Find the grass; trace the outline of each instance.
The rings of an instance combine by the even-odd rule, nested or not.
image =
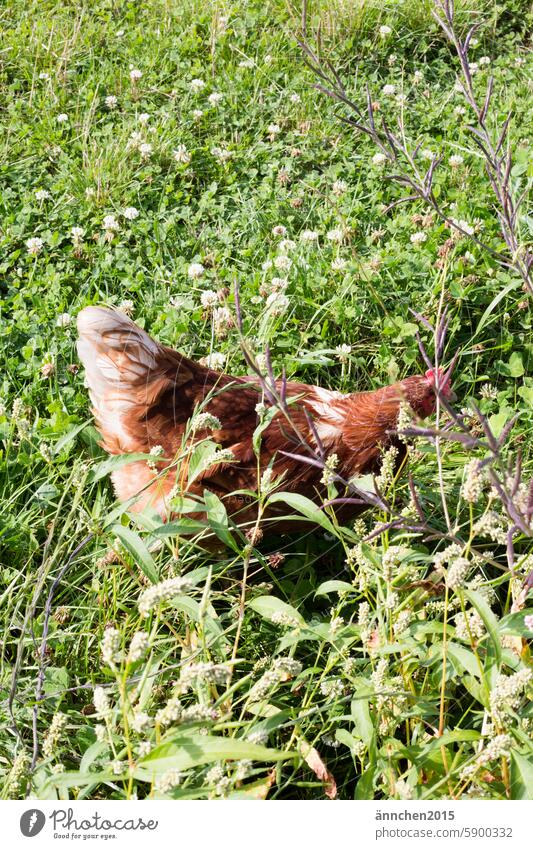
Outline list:
[[[149,516],[134,519],[116,505],[76,358],[74,320],[79,308],[96,302],[123,306],[157,338],[195,358],[219,354],[229,372],[246,373],[236,326],[224,323],[218,335],[199,298],[204,290],[223,291],[232,312],[234,282],[239,283],[247,339],[259,354],[270,344],[275,368],[291,377],[343,391],[374,388],[422,369],[412,309],[434,322],[443,298],[450,310],[448,356],[460,349],[455,386],[461,408],[475,400],[497,433],[518,413],[504,456],[522,449],[525,481],[532,476],[531,304],[516,277],[468,240],[457,241],[443,266],[435,265],[449,231],[420,204],[382,209],[400,196],[368,142],[343,124],[331,103],[314,89],[295,40],[299,12],[279,1],[205,4],[163,2],[13,3],[2,10],[1,251],[2,326],[0,539],[2,604],[0,781],[4,798],[202,798],[220,796],[263,798],[532,798],[531,704],[527,702],[531,602],[516,606],[533,562],[530,539],[515,535],[516,569],[509,569],[504,538],[510,524],[486,485],[471,503],[460,494],[472,455],[455,442],[443,445],[442,489],[467,563],[460,581],[448,580],[458,554],[436,538],[386,531],[362,542],[387,517],[373,511],[351,527],[340,527],[332,512],[312,511],[317,530],[251,544],[214,501],[208,503],[209,527],[191,538]],[[434,189],[451,214],[472,224],[493,247],[501,244],[492,198],[454,86],[456,65],[424,2],[349,4],[337,1],[312,8],[314,23],[322,22],[324,42],[354,92],[367,83],[388,114],[404,109],[409,136],[445,156]],[[496,5],[477,1],[460,7],[460,27],[479,20],[477,56],[490,56],[495,82],[494,118],[512,109],[513,186],[518,194],[531,178],[530,54],[526,52],[527,4],[516,0]],[[434,444],[420,440],[411,449],[410,470],[436,530],[445,531]],[[151,584],[187,575],[160,604],[144,594]],[[383,483],[396,504],[409,506],[406,475]],[[266,306],[273,276],[287,277],[286,300]],[[286,228],[292,267],[280,271],[278,224]],[[523,244],[531,243],[532,219],[524,211],[519,224]],[[209,532],[225,543],[215,553],[197,542]],[[404,105],[381,91],[388,83],[408,97]],[[204,275],[190,279],[190,264],[202,263]],[[479,520],[495,511],[495,531]],[[304,230],[317,231],[318,240],[300,241]],[[390,40],[379,37],[382,24],[394,29]],[[465,162],[453,169],[448,158],[459,153]],[[416,246],[410,239],[417,230],[427,237]],[[206,83],[197,93],[189,85],[196,78]],[[103,226],[111,214],[119,229]],[[326,236],[341,229],[341,242]]]

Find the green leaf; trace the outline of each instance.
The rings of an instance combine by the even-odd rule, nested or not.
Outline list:
[[[159,573],[156,565],[147,547],[139,535],[132,530],[119,524],[116,524],[111,527],[111,532],[115,534],[134,559],[148,579],[153,583],[157,583],[159,579]]]
[[[481,739],[481,734],[477,731],[465,729],[458,729],[453,731],[447,732],[440,736],[433,739],[421,749],[418,760],[423,762],[425,756],[434,750],[457,742],[476,741]]]
[[[213,463],[219,446],[214,441],[208,440],[204,440],[195,447],[190,457],[188,469],[188,484],[190,485],[197,477],[208,469]]]
[[[481,673],[479,666],[473,653],[468,649],[463,646],[453,642],[448,642],[446,650],[457,672],[461,673],[466,672],[475,677],[480,679]]]
[[[355,799],[360,800],[369,800],[374,798],[374,793],[373,784],[376,771],[375,766],[370,766],[363,774],[357,783],[355,793]]]
[[[501,634],[505,634],[521,636],[531,639],[533,633],[533,629],[526,627],[525,620],[526,616],[533,617],[533,608],[528,608],[516,613],[510,614],[501,619],[499,623],[499,630]]]
[[[142,460],[153,459],[150,454],[140,453],[131,453],[133,454],[116,455],[108,458],[95,466],[91,473],[90,478],[91,482],[96,482],[126,465]]]
[[[357,735],[361,738],[366,745],[370,747],[374,738],[375,732],[374,726],[370,715],[369,700],[363,696],[357,697],[357,693],[355,698],[351,701],[351,714]]]
[[[510,757],[511,799],[516,800],[529,800],[533,799],[533,762],[530,757],[527,757],[513,750]]]
[[[503,289],[496,295],[484,312],[479,322],[475,333],[471,340],[471,343],[481,331],[487,323],[492,313],[500,302],[509,292],[518,287],[519,281],[513,280]]]
[[[305,496],[296,493],[286,492],[278,492],[271,495],[269,499],[269,504],[282,502],[288,504],[291,508],[301,514],[307,519],[320,526],[332,534],[336,534],[336,530],[328,517],[315,503]]]
[[[229,522],[226,509],[221,500],[213,493],[208,490],[204,490],[203,496],[207,515],[207,521],[209,526],[213,531],[217,537],[229,547],[238,553],[239,549],[232,536],[229,530]]]
[[[527,406],[533,408],[533,386],[524,385],[518,388],[518,392],[519,396],[523,398]]]
[[[498,668],[500,667],[502,658],[501,641],[498,627],[498,621],[493,613],[484,597],[479,592],[471,590],[463,590],[465,596],[477,611],[482,619],[493,644]]]
[[[150,781],[152,775],[158,775],[171,770],[186,770],[199,765],[221,760],[239,760],[244,759],[265,762],[273,762],[295,758],[294,753],[283,752],[239,739],[213,736],[203,736],[195,733],[188,735],[180,735],[154,748],[149,755],[140,761],[133,776]]]
[[[328,595],[330,593],[336,592],[340,593],[347,592],[354,593],[355,589],[352,585],[346,582],[337,580],[331,580],[322,583],[315,592],[315,597],[318,596]]]
[[[522,354],[516,351],[512,353],[508,363],[510,376],[517,378],[523,376],[525,372],[522,358]]]
[[[295,621],[302,626],[306,624],[301,614],[291,605],[274,596],[265,595],[256,598],[249,602],[248,606],[265,618],[271,621],[274,614],[279,614],[284,615]]]
[[[504,408],[497,413],[489,417],[489,424],[492,431],[495,437],[498,438],[505,426],[511,414],[511,410]]]
[[[58,455],[62,450],[65,447],[89,424],[89,419],[76,426],[71,429],[58,440],[53,447],[53,451],[54,455]]]

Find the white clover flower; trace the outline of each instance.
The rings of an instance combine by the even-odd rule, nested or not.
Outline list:
[[[274,267],[279,271],[289,271],[292,265],[292,260],[287,255],[281,254],[274,258],[273,263]]]
[[[105,216],[103,220],[102,225],[103,229],[107,231],[116,231],[120,229],[119,223],[115,216],[110,214]]]
[[[203,116],[203,111],[199,109],[195,109],[191,112],[192,116],[195,121],[199,121]]]
[[[296,248],[296,244],[293,240],[289,239],[284,239],[279,242],[278,248],[278,252],[284,254],[288,253]]]
[[[138,69],[132,68],[129,75],[130,77],[131,82],[134,83],[138,82],[142,77],[142,71]]]
[[[119,303],[118,309],[122,312],[128,316],[132,316],[134,309],[134,305],[133,301],[129,300],[124,300]]]
[[[253,59],[249,58],[242,60],[239,62],[238,67],[245,69],[250,69],[254,67],[255,63]]]
[[[56,326],[60,328],[65,328],[69,326],[72,321],[72,316],[68,313],[62,313],[57,316],[56,322]]]
[[[213,313],[213,323],[215,334],[218,338],[226,335],[228,329],[233,325],[233,321],[230,309],[224,306],[214,308]]]
[[[196,78],[190,81],[190,89],[192,92],[197,93],[201,91],[205,86],[205,82],[201,79]]]
[[[219,302],[218,296],[216,292],[212,290],[206,290],[201,293],[200,299],[202,307],[207,310],[214,308]]]
[[[485,383],[487,384],[483,384],[480,390],[480,397],[489,400],[496,400],[498,396],[498,391],[496,387],[489,383]]]
[[[388,37],[392,32],[392,28],[387,25],[381,25],[379,28],[379,33],[380,37],[384,39]]]
[[[319,236],[318,232],[314,230],[305,229],[300,234],[300,240],[304,242],[315,242],[318,240]]]
[[[49,199],[51,197],[50,192],[45,189],[40,189],[35,192],[35,196],[36,200],[41,202],[42,201]]]
[[[111,110],[115,109],[118,105],[118,98],[114,95],[109,95],[105,97],[105,104],[107,108]]]
[[[206,367],[217,371],[223,369],[226,362],[226,355],[220,352],[213,352],[206,357],[200,360],[200,364],[205,365]]]
[[[284,292],[288,285],[288,281],[287,278],[273,277],[270,282],[270,287],[273,292]]]
[[[396,96],[396,102],[400,105],[404,105],[407,101],[407,95],[401,93]]]
[[[65,113],[61,113],[57,115],[56,120],[59,123],[64,123],[68,122],[69,118],[69,116]]]
[[[427,240],[427,234],[423,231],[418,231],[410,235],[410,242],[416,246],[423,243]]]
[[[449,157],[449,165],[453,168],[455,169],[460,167],[464,162],[464,157],[459,154],[455,154]]]
[[[459,105],[454,108],[454,114],[458,117],[464,116],[467,112],[467,109],[463,106]]]
[[[340,196],[346,192],[348,188],[347,182],[341,179],[333,181],[332,188],[332,193],[336,196]]]
[[[123,211],[123,217],[130,221],[137,219],[139,216],[139,212],[137,208],[133,207],[126,207]]]
[[[40,72],[39,75],[39,79],[44,81],[48,81],[50,79],[50,75],[46,72]]]
[[[150,118],[150,114],[148,113],[141,113],[138,116],[138,122],[144,125],[147,124]]]
[[[153,147],[150,143],[144,142],[140,144],[138,148],[142,159],[149,159],[153,151]]]
[[[389,66],[389,67],[393,67],[396,64],[397,60],[397,55],[393,53],[388,56],[387,62]]]
[[[387,84],[383,86],[382,90],[382,94],[385,96],[392,96],[396,93],[396,89],[395,85],[391,84]]]
[[[224,148],[218,147],[212,147],[211,150],[212,155],[222,163],[226,163],[230,159],[232,158],[233,154],[232,152]]]
[[[203,276],[205,269],[203,265],[199,262],[195,262],[190,264],[187,270],[188,277],[191,279],[197,279]]]
[[[422,82],[424,78],[423,72],[419,70],[416,70],[413,75],[413,81],[415,85],[416,85]]]
[[[272,123],[267,126],[267,131],[271,137],[278,135],[281,131],[281,127],[277,124],[276,123]]]
[[[299,94],[295,93],[292,93],[289,98],[290,102],[294,104],[298,104],[301,102],[301,98]]]
[[[26,241],[27,251],[29,255],[37,256],[43,249],[44,243],[42,239],[38,237],[32,237]]]
[[[435,157],[435,154],[431,149],[427,148],[424,148],[420,153],[420,157],[424,160],[432,161]]]
[[[282,315],[288,308],[290,304],[289,298],[285,295],[279,292],[273,292],[268,297],[266,303],[266,307],[271,311],[272,315],[277,316]]]
[[[348,359],[352,351],[352,346],[347,344],[341,344],[334,349],[336,357],[342,362],[346,362]]]
[[[335,272],[341,272],[345,270],[347,266],[347,261],[341,257],[336,257],[331,264],[331,269]]]
[[[180,164],[189,164],[191,161],[191,155],[184,144],[180,144],[173,152],[173,156],[174,160]]]
[[[191,581],[186,577],[174,577],[166,580],[150,587],[141,593],[138,604],[139,614],[144,617],[148,616],[151,611],[165,601],[182,594],[193,588]]]
[[[275,236],[285,236],[287,232],[287,228],[283,225],[281,224],[277,224],[279,225],[275,225],[272,229],[272,234]]]
[[[381,166],[385,164],[387,161],[388,157],[382,152],[376,152],[372,158],[372,163],[377,166]]]
[[[460,230],[464,231],[465,234],[472,236],[475,232],[475,227],[471,225],[467,222],[463,220],[459,220],[452,218],[451,220],[456,226]],[[455,230],[453,232],[454,236],[461,238],[462,234]]]
[[[337,243],[341,243],[344,237],[344,233],[342,229],[338,228],[329,230],[326,234],[326,238],[330,241]]]
[[[469,69],[472,76],[476,74],[478,72],[479,68],[479,64],[476,62],[470,62],[469,65]]]
[[[219,92],[213,92],[207,98],[210,105],[216,107],[220,103],[221,103],[224,98],[223,94]]]

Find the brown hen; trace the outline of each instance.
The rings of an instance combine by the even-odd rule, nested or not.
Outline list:
[[[139,511],[149,506],[168,519],[170,496],[177,491],[200,497],[206,488],[221,498],[230,514],[248,521],[255,513],[255,499],[237,490],[257,491],[258,477],[269,465],[282,490],[296,492],[318,501],[326,497],[321,467],[285,455],[303,453],[301,438],[314,450],[317,446],[312,424],[326,453],[338,455],[337,473],[344,479],[379,471],[383,450],[394,443],[398,448],[398,462],[402,461],[406,448],[395,434],[401,401],[406,401],[417,415],[423,418],[434,411],[436,399],[434,370],[407,379],[374,391],[345,394],[297,382],[285,384],[290,417],[277,413],[261,436],[259,463],[253,448],[253,435],[260,421],[260,401],[270,406],[262,394],[260,381],[255,377],[235,377],[210,369],[159,343],[118,310],[100,307],[87,307],[78,315],[78,353],[84,366],[94,414],[104,449],[113,454],[161,452],[161,458],[153,462],[135,461],[115,471],[112,476],[117,496],[122,501],[137,497],[131,509]],[[174,458],[191,456],[191,445],[208,437],[233,455],[212,463],[187,486],[187,459],[178,464]],[[221,425],[213,430],[190,428],[199,411],[213,415]],[[449,376],[439,375],[440,393],[451,395]]]

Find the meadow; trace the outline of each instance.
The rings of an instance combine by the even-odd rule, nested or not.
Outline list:
[[[528,191],[532,182],[531,10],[523,0],[457,2],[457,33],[479,24],[468,50],[473,89],[482,100],[490,76],[495,82],[486,124],[494,139],[511,111],[505,146],[513,155],[506,185],[518,207],[510,254],[482,152],[468,127],[475,117],[460,85],[461,64],[426,0],[323,0],[309,4],[308,39],[337,69],[350,99],[366,107],[368,89],[376,122],[383,116],[425,169],[439,157],[431,182],[436,209],[419,197],[398,204],[411,191],[390,176],[410,173],[404,157],[393,163],[371,137],[343,120],[354,113],[314,87],[318,80],[298,42],[301,8],[278,0],[200,3],[193,0],[94,0],[90,3],[14,0],[0,11],[1,174],[0,573],[0,794],[1,798],[80,799],[406,799],[533,799],[531,672],[533,538],[532,456],[533,396],[532,290],[522,274],[533,237]],[[354,522],[340,525],[333,508],[287,499],[287,514],[306,517],[314,528],[281,537],[237,526],[217,500],[206,496],[207,524],[191,534],[182,495],[175,496],[185,518],[167,525],[152,514],[133,515],[116,503],[109,476],[114,464],[100,448],[76,351],[76,314],[87,304],[115,305],[165,344],[234,374],[247,374],[243,341],[262,364],[268,348],[275,374],[345,392],[376,388],[427,368],[420,350],[433,351],[439,320],[449,318],[442,359],[458,354],[453,380],[460,422],[442,408],[424,432],[409,436],[409,472],[356,483],[384,499]],[[235,286],[240,294],[242,326],[235,310]]]

